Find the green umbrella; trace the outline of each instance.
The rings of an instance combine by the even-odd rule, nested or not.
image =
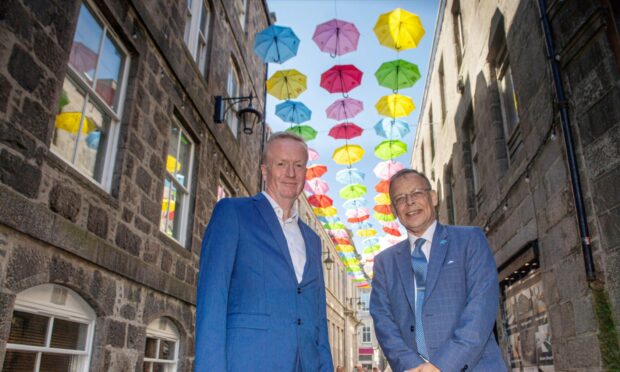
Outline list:
[[[399,59],[392,61],[383,63],[375,73],[379,85],[395,90],[406,88],[413,86],[417,80],[421,77],[418,66],[414,64],[401,59]]]
[[[345,225],[341,222],[337,222],[333,223],[329,223],[323,224],[324,229],[329,230],[333,230],[344,229],[345,227]]]
[[[388,214],[374,213],[373,216],[376,220],[386,222],[390,222],[395,220],[395,216],[392,214]]]
[[[339,195],[342,199],[346,199],[346,200],[360,197],[366,194],[367,190],[366,187],[360,184],[350,184],[340,189],[339,194]]]
[[[374,152],[377,157],[383,160],[386,160],[396,158],[406,153],[407,151],[407,145],[403,142],[399,140],[385,140],[375,147]]]
[[[308,125],[296,125],[291,127],[285,130],[288,132],[291,132],[296,134],[302,137],[305,141],[309,141],[312,140],[316,137],[317,133],[315,129]]]

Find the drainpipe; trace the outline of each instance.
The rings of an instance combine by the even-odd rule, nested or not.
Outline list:
[[[574,147],[567,102],[561,77],[559,63],[560,57],[555,48],[550,22],[546,10],[547,9],[546,0],[538,0],[539,12],[547,49],[547,55],[551,69],[559,108],[564,140],[566,148],[570,176],[580,232],[582,251],[584,259],[587,280],[591,282],[595,280],[596,276],[593,259],[592,252],[590,235],[581,187],[579,171]]]

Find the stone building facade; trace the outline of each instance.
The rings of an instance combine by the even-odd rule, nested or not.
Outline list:
[[[616,1],[579,1],[443,0],[441,4],[424,99],[422,103],[411,165],[428,175],[440,198],[439,213],[441,222],[476,225],[484,228],[494,253],[499,273],[501,297],[496,329],[502,350],[511,370],[520,371],[538,368],[543,371],[614,371],[620,368],[618,332],[620,328],[620,202],[616,188],[620,181],[620,51],[619,27],[620,9]],[[593,255],[595,278],[587,278],[576,205],[570,176],[569,159],[562,123],[566,118],[570,123]],[[554,61],[558,62],[560,79],[566,95],[566,100],[558,99],[557,87],[547,55],[545,33],[542,26],[540,8],[551,26],[549,35],[555,46]]]
[[[125,371],[134,370],[193,371],[193,359],[196,282],[202,233],[218,198],[258,193],[261,183],[258,167],[263,140],[263,127],[255,128],[252,135],[244,134],[232,108],[221,125],[213,122],[214,96],[254,95],[253,107],[263,110],[266,67],[252,51],[254,34],[270,24],[266,0],[145,1],[141,0],[10,0],[0,3],[0,364],[5,370],[45,370],[52,365],[61,370]]]

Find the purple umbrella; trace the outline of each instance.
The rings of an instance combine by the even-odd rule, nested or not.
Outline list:
[[[339,99],[326,108],[326,113],[327,117],[336,120],[344,120],[355,117],[358,114],[364,109],[363,102],[359,100],[351,98],[345,98],[343,99]]]
[[[356,26],[352,23],[336,19],[332,19],[317,26],[313,35],[313,39],[321,51],[329,53],[332,56],[342,55],[356,50],[360,34]]]

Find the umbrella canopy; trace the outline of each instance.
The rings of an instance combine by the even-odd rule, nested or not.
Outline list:
[[[356,198],[354,199],[350,199],[343,203],[343,207],[346,209],[353,209],[360,208],[366,206],[367,202],[366,199],[362,198]]]
[[[410,128],[408,124],[404,121],[396,119],[390,118],[382,118],[376,125],[375,123],[374,129],[377,135],[389,139],[401,139],[410,132]]]
[[[314,179],[307,180],[304,187],[304,190],[310,193],[317,194],[325,194],[329,191],[329,187],[328,183],[320,178],[312,178]]]
[[[267,80],[266,84],[267,92],[271,95],[281,100],[295,98],[307,89],[306,80],[306,76],[295,69],[289,69],[287,70],[283,70],[277,71]]]
[[[296,134],[303,138],[305,141],[309,141],[314,139],[315,137],[316,139],[317,132],[315,129],[308,125],[295,125],[286,129],[287,132],[291,132]]]
[[[324,165],[323,165],[318,164],[307,167],[306,174],[306,180],[309,180],[318,177],[320,177],[327,172],[327,167]]]
[[[333,223],[327,223],[322,226],[327,230],[335,230],[344,229],[345,227],[345,225],[341,222],[337,222]]]
[[[417,65],[401,59],[396,60],[383,63],[375,73],[375,76],[379,85],[388,88],[395,90],[411,87],[417,82],[421,76]]]
[[[321,76],[320,86],[327,90],[330,93],[346,93],[350,91],[361,84],[363,72],[352,65],[336,65],[324,72]]]
[[[378,163],[373,170],[373,173],[379,178],[384,180],[388,180],[397,172],[404,168],[403,164],[390,159],[386,161]]]
[[[381,205],[390,205],[391,202],[389,194],[385,193],[380,193],[376,195],[374,199],[375,203]]]
[[[329,207],[333,205],[333,201],[329,196],[325,195],[322,195],[316,194],[309,197],[308,198],[308,202],[313,206],[319,208],[325,208]]]
[[[311,119],[312,112],[307,106],[300,102],[287,100],[287,101],[277,104],[275,108],[275,114],[281,119],[285,122],[293,123],[297,123],[297,124],[305,122]]]
[[[355,217],[351,217],[347,218],[347,222],[352,223],[358,223],[369,219],[370,217],[370,215],[363,215],[365,216]]]
[[[361,237],[371,237],[376,235],[377,233],[377,231],[375,229],[371,228],[369,229],[361,229],[356,232],[357,235]]]
[[[346,184],[363,183],[365,176],[365,174],[356,168],[347,168],[341,170],[336,173],[336,180],[342,184]]]
[[[323,207],[313,208],[314,213],[318,216],[329,217],[335,216],[337,213],[337,209],[332,206],[328,206],[330,207]]]
[[[335,163],[343,165],[350,165],[357,162],[361,160],[365,152],[361,146],[357,145],[351,145],[347,144],[334,150],[332,157]]]
[[[392,213],[388,214],[374,213],[373,216],[375,219],[379,221],[390,222],[395,220],[395,217]]]
[[[81,129],[82,133],[87,134],[91,132],[97,128],[97,127],[93,120],[89,117],[85,117],[82,124],[82,114],[79,112],[62,112],[56,116],[55,121],[55,127],[75,134],[80,130],[80,125],[82,125]]]
[[[381,180],[380,182],[375,185],[375,191],[377,191],[379,193],[389,193],[389,187],[390,181],[388,180]]]
[[[367,190],[366,187],[360,184],[352,184],[344,187],[340,189],[339,194],[339,196],[343,199],[351,199],[358,198],[366,194]]]
[[[351,245],[351,241],[349,239],[345,238],[332,238],[332,241],[336,244]]]
[[[395,229],[390,227],[384,226],[383,225],[382,229],[384,232],[393,236],[401,236],[401,233],[399,229]]]
[[[399,140],[385,140],[375,147],[374,154],[379,158],[383,160],[393,159],[402,155],[407,152],[407,145],[403,142]]]
[[[380,98],[375,105],[375,107],[380,115],[386,116],[392,118],[404,117],[409,115],[415,108],[415,105],[410,97],[398,94],[391,94]]]
[[[380,15],[373,29],[381,45],[383,45],[398,51],[405,50],[417,47],[425,32],[424,28],[420,19],[417,15],[411,13],[399,8],[390,12]]]
[[[342,55],[356,50],[358,43],[360,34],[356,26],[352,23],[333,18],[332,20],[319,24],[316,28],[312,38],[321,51],[328,53],[333,56]]]
[[[343,98],[337,100],[329,106],[327,107],[326,112],[327,117],[336,120],[344,120],[349,119],[354,117],[362,111],[364,107],[362,101],[356,99],[350,98]]]
[[[319,157],[319,153],[315,150],[311,148],[308,148],[308,160],[310,161],[314,161],[318,159]]]
[[[341,230],[330,230],[328,233],[330,237],[334,238],[349,239],[349,235],[347,231],[348,230],[343,229]]]
[[[347,122],[333,126],[327,134],[335,139],[351,139],[360,136],[363,132],[363,128],[360,127],[353,123]]]
[[[276,25],[272,25],[256,34],[254,44],[254,52],[266,63],[274,62],[280,64],[293,57],[297,54],[300,41],[291,28]]]
[[[368,216],[370,212],[368,209],[369,208],[361,207],[360,208],[350,209],[345,212],[346,216],[350,218],[353,217],[357,217]]]
[[[375,205],[372,209],[378,213],[385,214],[390,214],[392,213],[391,209],[389,205]]]
[[[340,220],[341,219],[337,216],[328,217],[322,216],[317,216],[317,219],[322,223],[328,223],[339,222]]]

